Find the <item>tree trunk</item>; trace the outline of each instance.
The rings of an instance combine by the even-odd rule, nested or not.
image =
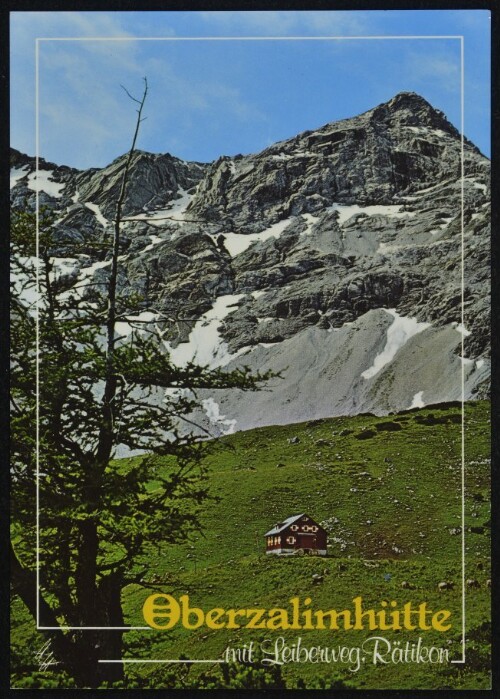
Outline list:
[[[41,631],[50,644],[50,649],[53,653],[59,668],[66,671],[75,681],[79,688],[87,687],[96,688],[104,682],[113,683],[124,680],[123,663],[99,663],[103,659],[121,659],[123,630],[86,630],[66,632],[62,630]],[[117,576],[108,576],[102,580],[99,589],[99,606],[105,611],[96,626],[111,627],[122,627],[124,623],[121,605],[121,578]],[[36,573],[23,567],[16,555],[11,543],[10,555],[11,579],[14,593],[18,595],[36,620],[37,614],[37,586]],[[60,623],[52,609],[39,592],[39,613],[41,626],[60,627]]]
[[[38,594],[39,622],[41,626],[59,627],[60,624],[54,612],[44,598],[40,591],[37,593],[37,582],[36,573],[22,566],[11,544],[10,545],[10,560],[11,582],[14,593],[18,595],[34,618],[37,619],[37,594]],[[76,668],[75,663],[78,655],[76,651],[74,635],[63,631],[43,631],[44,636],[50,641],[52,651],[57,660],[70,675],[74,676]]]

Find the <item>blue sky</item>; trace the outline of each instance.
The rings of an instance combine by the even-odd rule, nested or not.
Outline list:
[[[80,168],[104,166],[129,148],[136,108],[119,85],[138,95],[142,91],[141,77],[148,76],[150,91],[137,147],[154,152],[167,152],[187,160],[210,161],[222,155],[257,152],[276,141],[371,108],[402,91],[416,91],[441,110],[460,129],[461,68],[459,39],[362,39],[369,36],[464,36],[465,134],[488,156],[490,151],[490,12],[482,10],[397,11],[145,12],[16,12],[11,14],[11,145],[31,155],[35,155],[35,39],[39,37],[39,155],[51,161]],[[362,37],[347,41],[320,39],[320,37]],[[180,40],[184,37],[210,37],[210,40]]]

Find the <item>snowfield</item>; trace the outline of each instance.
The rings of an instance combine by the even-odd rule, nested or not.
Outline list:
[[[375,357],[373,365],[361,374],[362,378],[367,379],[371,378],[377,374],[383,367],[390,363],[396,354],[406,343],[411,337],[429,327],[431,323],[419,323],[416,319],[400,316],[395,309],[383,309],[389,314],[393,316],[394,320],[387,330],[387,340],[383,351]]]
[[[172,361],[176,366],[184,367],[190,362],[194,362],[212,369],[218,368],[225,365],[241,354],[241,351],[234,354],[230,353],[227,345],[218,332],[224,318],[236,309],[235,305],[245,294],[238,295],[225,295],[217,298],[212,308],[197,321],[189,336],[188,342],[181,343],[173,349],[168,341],[163,341],[170,355]]]
[[[52,171],[39,170],[29,174],[28,179],[28,188],[36,192],[43,191],[50,196],[56,198],[60,198],[62,189],[65,187],[65,183],[60,183],[56,182],[51,179]]]
[[[202,405],[206,415],[212,425],[218,426],[224,436],[235,432],[237,422],[236,419],[227,419],[225,415],[220,415],[220,405],[210,397],[209,398],[202,400]]]
[[[232,258],[248,249],[252,243],[265,241],[271,238],[279,238],[282,233],[288,226],[291,222],[293,218],[287,218],[273,225],[267,229],[259,233],[245,234],[241,234],[232,232],[224,234],[224,244]]]
[[[109,221],[103,215],[98,205],[90,202],[85,202],[85,207],[93,212],[98,222],[105,228],[109,225]]]
[[[417,212],[401,211],[403,205],[375,205],[362,207],[356,204],[350,205],[334,204],[326,210],[331,211],[335,211],[339,212],[338,223],[341,226],[354,215],[359,214],[363,214],[369,217],[379,215],[396,218],[411,217],[415,216]]]
[[[10,172],[10,187],[11,189],[15,187],[18,181],[27,175],[30,169],[26,166],[19,168],[12,168]]]

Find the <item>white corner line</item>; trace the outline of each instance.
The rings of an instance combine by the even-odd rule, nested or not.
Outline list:
[[[125,658],[121,659],[99,659],[98,663],[133,663],[137,664],[148,663],[150,664],[155,663],[180,664],[225,664],[228,662],[223,659],[170,659],[146,659]]]
[[[35,313],[35,442],[36,519],[36,624],[38,629],[40,622],[40,528],[39,524],[40,508],[40,491],[39,487],[40,475],[40,346],[39,310],[40,305],[39,248],[39,189],[37,185],[35,195],[35,255],[37,259],[35,277],[36,298]],[[38,38],[35,42],[35,167],[36,181],[38,186],[39,154],[40,137],[39,126],[39,43]]]
[[[456,664],[464,664],[466,651],[466,610],[465,587],[465,376],[464,347],[465,336],[463,331],[461,337],[461,397],[462,409],[461,432],[461,459],[462,463],[461,476],[461,489],[462,493],[461,504],[461,551],[462,573],[462,594],[461,605],[462,613],[461,636],[462,655],[461,659],[450,661]],[[464,90],[465,86],[464,79],[464,37],[462,37],[460,44],[461,88],[460,104],[461,124],[461,327],[465,330],[465,314],[464,310],[465,298],[465,256],[464,245],[465,241],[464,232],[464,183],[465,171],[464,148],[465,110]]]
[[[255,37],[41,37],[35,38],[35,165],[36,180],[38,183],[39,153],[39,51],[40,42],[55,41],[59,42],[108,41],[321,41],[338,40],[342,41],[365,40],[460,40],[461,62],[461,254],[461,319],[464,326],[464,158],[464,35],[381,35],[379,36],[329,36],[303,37],[299,36]],[[36,630],[151,630],[150,626],[108,627],[76,627],[70,626],[48,627],[39,625],[40,577],[40,537],[39,516],[40,512],[39,473],[40,446],[39,437],[39,368],[39,317],[40,295],[37,292],[36,311],[36,385],[35,389],[36,403],[36,473]],[[462,508],[461,512],[462,534],[462,659],[449,661],[455,664],[465,664],[465,629],[466,615],[465,592],[465,368],[463,360],[461,363],[462,407]],[[189,663],[220,663],[226,661],[151,660],[119,659],[117,660],[98,660],[104,663],[134,662],[141,663]],[[39,191],[38,186],[35,193],[36,209],[36,245],[35,254],[39,259]],[[36,269],[36,288],[39,293],[39,268],[37,264]],[[461,357],[464,358],[464,336],[462,332],[461,347]]]
[[[36,41],[54,41],[65,42],[74,41],[78,42],[89,41],[202,41],[318,41],[322,41],[337,40],[341,41],[364,40],[406,40],[410,39],[429,40],[458,40],[463,39],[462,35],[364,35],[342,36],[325,36],[247,36],[231,37],[227,36],[207,37],[200,36],[196,37],[188,36],[159,37],[111,36],[94,37],[90,36],[84,37],[38,37]]]
[[[90,630],[94,631],[107,630],[122,630],[126,631],[137,630],[146,630],[151,631],[154,627],[146,626],[76,626],[63,625],[59,626],[43,626],[37,625],[37,630],[46,631],[67,631],[74,630],[78,631],[83,630]]]

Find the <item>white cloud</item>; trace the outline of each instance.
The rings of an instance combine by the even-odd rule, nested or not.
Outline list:
[[[355,34],[365,32],[367,28],[367,13],[334,11],[231,11],[213,12],[207,11],[200,13],[200,17],[207,26],[213,27],[215,31],[235,32],[240,35],[248,35],[255,34],[260,36],[343,35]]]
[[[15,12],[11,13],[12,47],[20,46],[22,42],[34,38],[97,36],[126,36],[130,34],[125,30],[121,13],[85,12]]]
[[[149,16],[140,24],[130,22],[136,17],[143,17],[143,13],[125,13],[44,12],[40,13],[14,13],[12,21],[13,31],[13,51],[17,57],[12,74],[12,85],[31,85],[31,90],[12,91],[13,145],[34,155],[34,54],[35,38],[45,38],[39,43],[40,69],[40,155],[56,162],[81,167],[102,166],[126,150],[136,112],[120,88],[122,83],[134,94],[142,91],[142,77],[147,75],[151,88],[147,105],[148,127],[140,134],[146,139],[154,134],[159,135],[158,142],[171,143],[163,134],[173,134],[178,126],[177,143],[186,139],[188,126],[198,114],[217,127],[217,113],[221,108],[237,123],[265,120],[265,115],[244,97],[238,85],[225,82],[220,74],[199,76],[181,63],[172,68],[169,42],[137,41],[133,38],[151,34],[152,25]],[[156,31],[167,39],[175,33],[168,23],[168,13],[158,13]],[[123,38],[123,40],[95,41],[96,37]],[[57,37],[81,39],[57,41]],[[150,149],[158,150],[152,143]]]
[[[460,69],[460,62],[458,50],[454,52],[450,51],[446,53],[441,50],[432,52],[409,52],[406,58],[404,69],[409,79],[413,80],[423,85],[429,84],[429,82],[443,90],[455,93],[460,91],[461,82]],[[458,49],[458,43],[456,49]]]
[[[79,148],[91,157],[82,140],[94,129],[94,136],[90,143],[90,151],[99,138],[119,136],[116,129],[110,129],[106,124],[120,108],[118,74],[135,77],[140,74],[140,64],[137,59],[137,42],[53,41],[39,41],[40,75],[41,155],[64,163],[57,155],[60,150],[51,148],[58,143],[72,143],[75,153]],[[119,37],[129,36],[118,13],[40,12],[13,12],[11,16],[11,76],[12,144],[25,152],[35,154],[35,39],[102,36]],[[97,164],[84,159],[79,165],[88,166]]]

